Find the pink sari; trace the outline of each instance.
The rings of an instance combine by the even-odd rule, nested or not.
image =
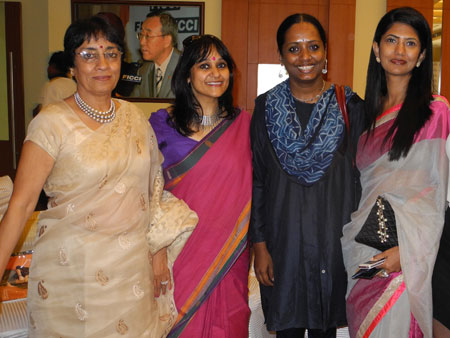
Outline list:
[[[174,264],[175,302],[180,316],[168,337],[248,337],[248,321],[250,312],[248,306],[248,276],[249,258],[247,244],[247,233],[249,221],[252,184],[251,154],[249,139],[250,114],[242,111],[234,121],[225,121],[204,139],[184,159],[165,170],[166,186],[175,196],[185,201],[199,215],[199,223]]]
[[[344,226],[342,244],[345,265],[350,277],[356,271],[358,264],[367,260],[380,252],[375,249],[357,242],[353,239],[358,234],[378,196],[382,196],[389,201],[395,213],[402,273],[393,273],[387,278],[375,277],[371,280],[352,280],[349,276],[347,306],[347,317],[351,337],[383,337],[387,335],[393,337],[432,337],[432,312],[431,277],[443,226],[446,200],[448,169],[448,160],[445,153],[445,142],[450,130],[450,117],[448,103],[445,98],[436,96],[430,107],[433,113],[429,120],[416,136],[407,156],[395,161],[388,161],[388,148],[382,144],[385,136],[394,121],[401,106],[396,106],[381,114],[377,119],[373,136],[366,142],[366,134],[362,135],[358,144],[357,164],[361,173],[362,195],[358,210],[352,214],[352,222]]]

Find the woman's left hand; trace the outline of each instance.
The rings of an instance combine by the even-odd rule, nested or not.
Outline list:
[[[393,272],[397,272],[401,271],[400,255],[398,246],[395,246],[373,257],[373,260],[377,260],[382,258],[386,258],[385,262],[381,265],[378,267],[384,269],[388,274]]]
[[[152,263],[154,275],[154,297],[160,297],[161,291],[163,295],[166,293],[167,287],[170,291],[172,288],[172,284],[169,267],[168,269],[167,249],[163,248],[153,255],[152,259]]]

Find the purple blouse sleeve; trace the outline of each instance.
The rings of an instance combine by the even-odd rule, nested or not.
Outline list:
[[[166,169],[167,167],[180,161],[197,145],[197,141],[191,139],[182,135],[168,123],[168,113],[166,109],[161,109],[156,112],[152,113],[149,120],[155,132],[158,142],[158,146],[164,157],[163,168]]]

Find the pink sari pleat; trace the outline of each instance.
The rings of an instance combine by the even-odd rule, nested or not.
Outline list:
[[[184,200],[199,216],[199,223],[174,264],[175,300],[179,313],[178,324],[188,315],[189,321],[185,328],[175,325],[170,337],[182,336],[187,337],[246,337],[249,316],[247,283],[249,258],[246,246],[246,237],[249,219],[252,182],[251,155],[249,139],[249,129],[250,117],[248,113],[242,111],[237,118],[192,168],[185,173],[166,182],[166,187],[177,197]],[[197,303],[202,304],[195,310]]]

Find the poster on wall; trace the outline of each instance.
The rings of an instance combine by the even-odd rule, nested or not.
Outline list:
[[[170,86],[170,81],[177,62],[182,51],[183,42],[188,36],[204,34],[204,2],[162,1],[150,1],[72,0],[72,20],[86,19],[94,15],[100,15],[110,24],[123,34],[125,45],[122,66],[121,76],[115,92],[116,96],[135,101],[169,101],[174,98]],[[158,67],[164,71],[162,78],[157,75]]]

